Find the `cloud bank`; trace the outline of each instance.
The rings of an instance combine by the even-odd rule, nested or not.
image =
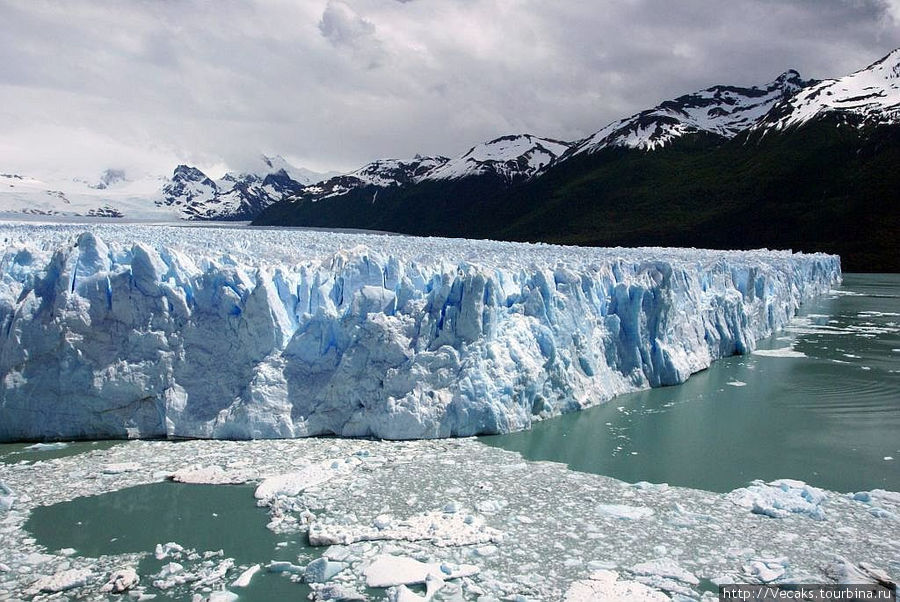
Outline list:
[[[605,0],[561,3],[542,0],[334,0],[179,1],[114,3],[74,0],[63,3],[25,0],[0,3],[0,171],[97,173],[109,167],[167,172],[180,160],[210,169],[241,168],[261,153],[278,153],[313,169],[351,169],[377,157],[409,157],[416,153],[458,155],[477,142],[508,133],[527,132],[564,139],[582,138],[612,121],[672,97],[717,83],[764,84],[791,67],[806,77],[835,77],[865,66],[900,45],[900,3],[896,0],[737,0],[731,1]]]

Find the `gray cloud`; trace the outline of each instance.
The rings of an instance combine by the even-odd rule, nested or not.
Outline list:
[[[62,2],[0,0],[0,170],[39,172],[42,168],[99,172],[110,166],[168,170],[178,160],[209,168],[242,167],[260,152],[281,154],[313,168],[351,168],[378,157],[425,153],[458,154],[480,141],[503,134],[526,131],[567,140],[586,136],[609,122],[672,97],[717,83],[763,84],[790,67],[809,77],[838,76],[867,65],[900,44],[900,0],[731,0],[551,2],[544,0],[434,0],[414,2],[371,0],[288,2],[284,0],[149,2],[112,3],[84,0]]]
[[[319,28],[323,36],[329,39],[335,45],[357,46],[360,42],[373,39],[375,32],[375,26],[369,21],[363,18],[345,3],[335,0],[330,0],[326,6],[319,24]]]
[[[337,0],[329,0],[322,15],[319,27],[320,33],[335,46],[348,48],[353,52],[353,56],[363,62],[367,68],[372,69],[379,67],[383,58],[383,52],[381,42],[376,36],[376,28],[374,24],[360,15],[344,2]]]

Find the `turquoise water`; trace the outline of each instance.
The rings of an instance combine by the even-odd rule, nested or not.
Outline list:
[[[738,356],[721,360],[681,385],[644,391],[615,398],[605,405],[535,424],[531,431],[481,438],[484,443],[519,452],[527,459],[559,461],[576,470],[607,475],[630,482],[649,481],[723,492],[739,487],[754,479],[797,478],[834,491],[853,491],[880,488],[900,491],[900,294],[900,275],[847,275],[839,292],[807,305],[801,313],[809,322],[762,343],[760,348],[783,348],[790,344],[808,357]]]
[[[170,482],[137,486],[96,496],[77,498],[71,501],[34,509],[25,527],[40,543],[52,551],[73,547],[80,556],[97,557],[107,554],[148,553],[137,568],[144,585],[149,585],[149,576],[173,559],[156,560],[153,554],[156,545],[174,541],[187,549],[192,548],[200,552],[222,550],[225,558],[235,558],[236,565],[261,563],[264,567],[270,560],[284,560],[304,565],[322,553],[307,546],[305,536],[295,535],[279,536],[267,529],[268,515],[264,508],[255,507],[254,486],[190,485]],[[266,573],[264,568],[252,579],[250,587],[232,589],[245,601],[304,599],[310,592],[308,586],[292,582],[284,575]],[[160,592],[150,588],[151,592],[166,600],[191,600],[191,594],[176,595],[173,591]],[[188,561],[178,560],[189,569]],[[236,573],[229,576],[228,583],[236,577]]]
[[[78,442],[67,442],[52,444],[50,448],[40,449],[29,449],[34,444],[26,443],[0,444],[0,463],[10,464],[25,461],[35,462],[49,460],[77,455],[83,453],[108,449],[123,442],[121,441],[80,441]]]

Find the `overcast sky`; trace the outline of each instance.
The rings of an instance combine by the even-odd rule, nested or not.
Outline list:
[[[320,170],[348,170],[379,157],[409,158],[417,153],[459,155],[476,143],[509,133],[527,132],[567,140],[584,137],[608,123],[667,99],[718,83],[745,85],[764,84],[791,67],[812,78],[836,77],[864,67],[900,45],[900,0],[277,0],[237,1],[139,0],[119,2],[0,0],[0,170],[38,175],[56,170],[86,176],[111,168],[170,172],[176,162],[190,162],[213,173],[248,166],[259,153],[282,154],[296,164]]]

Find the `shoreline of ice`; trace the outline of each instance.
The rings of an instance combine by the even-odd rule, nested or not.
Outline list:
[[[95,596],[107,584],[122,582],[143,556],[154,555],[169,562],[160,573],[128,580],[137,593],[175,595],[188,599],[196,592],[204,599],[230,599],[224,590],[243,587],[260,567],[311,583],[316,600],[363,594],[367,582],[398,585],[383,592],[383,599],[416,600],[403,584],[441,576],[433,600],[578,600],[594,592],[640,592],[649,599],[716,599],[710,590],[717,583],[858,582],[900,577],[900,540],[889,536],[900,520],[900,494],[880,490],[842,494],[818,489],[796,481],[756,482],[727,494],[645,483],[630,484],[600,475],[572,472],[562,464],[523,461],[517,453],[486,446],[472,439],[389,442],[313,438],[297,440],[158,442],[134,441],[53,460],[0,464],[0,480],[16,498],[9,509],[0,511],[0,598],[42,588],[65,587],[71,596]],[[213,550],[187,550],[160,540],[158,548],[99,558],[82,557],[69,550],[46,550],[23,527],[34,507],[166,480],[176,474],[205,475],[217,483],[222,474],[239,472],[258,485],[259,501],[248,491],[247,504],[262,504],[270,514],[269,529],[287,538],[327,536],[317,542],[323,560],[272,563],[270,557],[239,564]],[[329,475],[298,488],[290,476],[304,471]],[[632,509],[628,512],[600,511],[612,507]]]
[[[96,438],[292,438],[325,434],[390,439],[412,439],[502,433],[528,428],[533,421],[588,407],[636,389],[679,383],[720,357],[753,351],[756,341],[784,327],[804,300],[829,291],[840,279],[839,257],[774,251],[704,251],[692,249],[604,249],[335,232],[116,225],[4,224],[0,260],[0,441]]]

